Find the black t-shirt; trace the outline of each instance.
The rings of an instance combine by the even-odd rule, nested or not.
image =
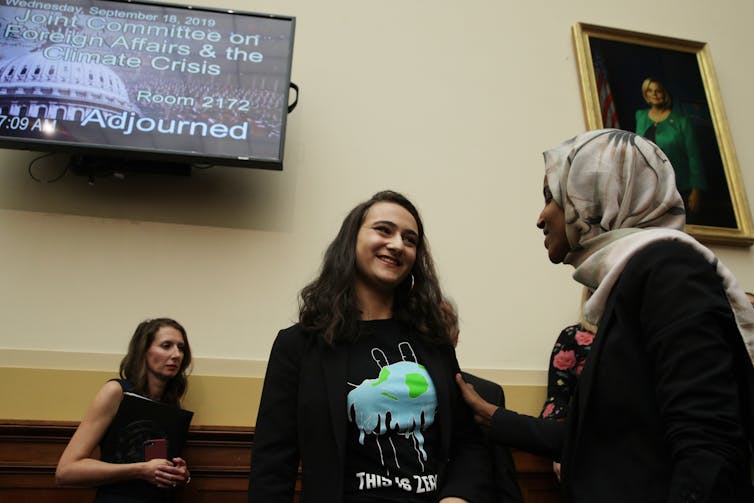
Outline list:
[[[437,487],[437,454],[439,450],[438,428],[435,422],[437,407],[436,389],[428,372],[417,358],[416,348],[420,347],[420,342],[399,322],[391,319],[360,322],[360,338],[349,348],[348,381],[348,433],[344,483],[345,503],[360,503],[384,501],[408,503],[434,501]]]

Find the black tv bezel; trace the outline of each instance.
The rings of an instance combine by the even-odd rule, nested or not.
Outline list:
[[[278,158],[226,156],[218,155],[209,155],[198,152],[160,150],[119,145],[105,146],[99,144],[70,142],[64,141],[0,136],[0,149],[8,149],[39,152],[50,152],[95,158],[126,158],[130,160],[140,160],[162,162],[176,164],[229,166],[275,170],[281,171],[283,167],[287,126],[288,102],[286,101],[283,108]],[[118,4],[142,5],[194,12],[204,12],[234,16],[238,15],[287,21],[291,22],[289,51],[287,55],[287,89],[290,93],[294,41],[296,20],[295,16],[262,13],[233,9],[224,9],[184,4],[176,4],[143,0],[97,0],[102,2]]]

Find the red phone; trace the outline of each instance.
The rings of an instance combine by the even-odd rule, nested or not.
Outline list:
[[[144,442],[144,458],[146,462],[152,459],[167,459],[167,439],[151,439]]]

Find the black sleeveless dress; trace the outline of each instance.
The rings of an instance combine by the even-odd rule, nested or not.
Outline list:
[[[156,431],[154,423],[145,421],[131,424],[126,431],[111,425],[105,433],[100,443],[101,460],[109,463],[124,464],[144,461],[144,453],[143,444],[145,440],[165,437],[164,432]],[[94,503],[169,503],[174,501],[173,491],[166,489],[161,489],[145,481],[134,479],[101,486],[97,490]],[[128,380],[116,379],[124,392],[133,392],[134,386]]]

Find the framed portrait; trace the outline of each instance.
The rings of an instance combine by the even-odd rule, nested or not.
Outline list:
[[[664,151],[675,171],[677,187],[686,205],[686,231],[701,241],[707,243],[751,246],[754,242],[751,214],[708,48],[706,43],[672,38],[586,24],[578,23],[572,27],[587,128],[594,129],[609,127],[628,130],[650,139]]]

